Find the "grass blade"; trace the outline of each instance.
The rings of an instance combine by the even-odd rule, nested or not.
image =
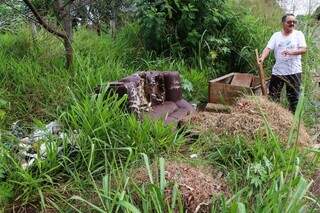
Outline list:
[[[144,153],[142,153],[146,167],[148,174],[151,184],[154,184],[152,173],[150,166],[149,160],[148,156]]]

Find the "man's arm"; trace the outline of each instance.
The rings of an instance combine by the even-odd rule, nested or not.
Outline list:
[[[261,65],[268,56],[271,50],[270,48],[266,47],[263,51],[258,61],[259,65],[260,63]]]
[[[304,54],[307,52],[307,48],[306,47],[303,47],[299,48],[296,50],[287,51],[289,50],[285,51],[283,51],[282,54],[286,56],[288,55],[289,56],[303,55]]]
[[[307,46],[304,34],[301,32],[299,30],[297,36],[298,40],[298,48],[294,50],[288,50],[283,52],[282,54],[286,56],[292,56],[303,55],[307,50]]]

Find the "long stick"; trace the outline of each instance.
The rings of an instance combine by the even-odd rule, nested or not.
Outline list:
[[[265,77],[264,73],[263,64],[261,63],[259,63],[259,58],[258,49],[255,50],[256,54],[256,58],[259,69],[259,74],[261,85],[262,95],[266,96],[267,95],[267,91],[265,81]]]

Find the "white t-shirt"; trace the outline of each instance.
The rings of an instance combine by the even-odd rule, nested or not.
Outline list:
[[[286,56],[282,55],[282,52],[286,50],[298,50],[298,49],[303,47],[307,47],[304,34],[300,31],[294,30],[293,31],[290,35],[286,36],[283,35],[282,32],[277,32],[273,34],[267,45],[267,48],[269,48],[274,51],[276,62],[273,68],[272,73],[274,75],[289,75],[293,74],[300,73],[302,72],[301,59],[301,55],[290,56]]]

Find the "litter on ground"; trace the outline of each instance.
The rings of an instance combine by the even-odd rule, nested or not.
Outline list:
[[[23,169],[27,169],[31,167],[38,158],[42,160],[46,158],[48,153],[48,146],[54,147],[51,145],[56,145],[54,149],[57,155],[63,148],[61,146],[59,147],[56,146],[57,139],[63,140],[66,138],[66,134],[62,130],[62,125],[56,121],[52,121],[43,128],[39,128],[34,131],[31,134],[27,135],[21,126],[20,122],[16,122],[12,125],[11,129],[11,133],[19,140],[17,154],[20,159],[20,162]]]

